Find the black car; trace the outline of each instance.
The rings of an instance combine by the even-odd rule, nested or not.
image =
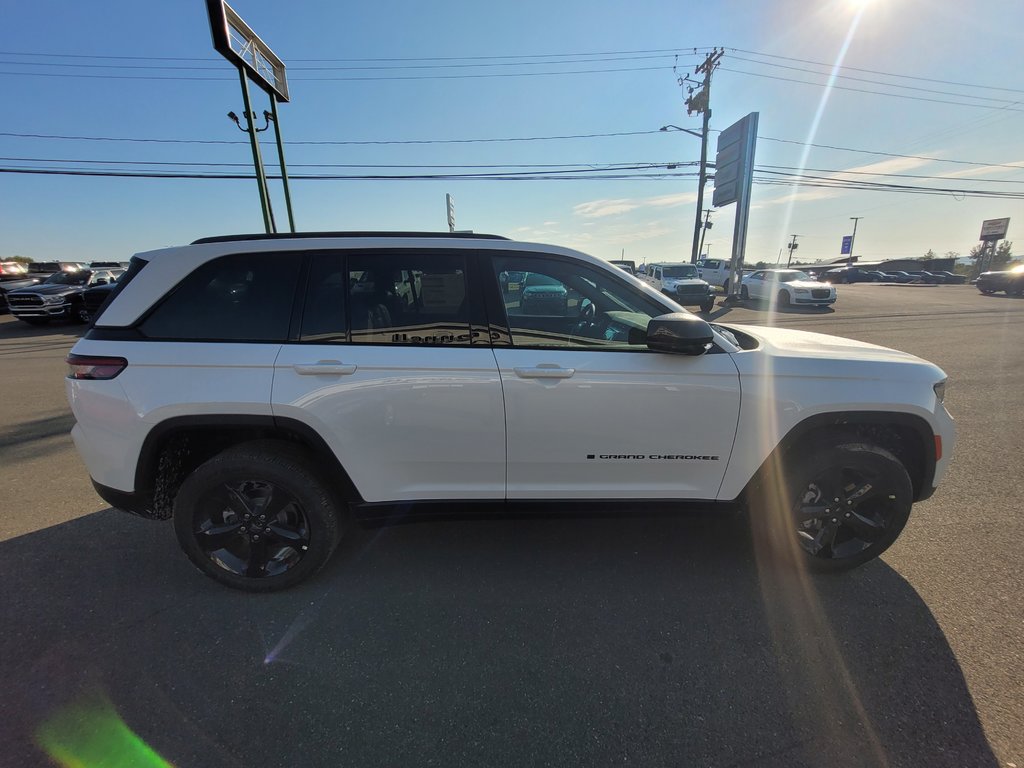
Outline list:
[[[942,282],[946,284],[966,284],[967,279],[964,275],[960,275],[944,270],[939,271],[932,271],[932,274],[938,277],[942,278]]]
[[[857,267],[843,267],[839,268],[831,269],[820,275],[818,279],[824,282],[835,283],[846,283],[873,282],[874,278],[867,273],[867,271]]]
[[[94,321],[103,304],[116,286],[116,276],[113,280],[105,284],[98,284],[86,289],[83,295],[83,304],[90,321]]]
[[[4,312],[8,311],[8,307],[7,294],[13,291],[35,285],[41,282],[41,278],[37,276],[29,276],[26,274],[17,276],[13,275],[5,275],[0,278],[0,312]]]
[[[976,284],[980,292],[984,294],[992,294],[1002,290],[1008,295],[1024,295],[1024,267],[1018,267],[1012,270],[984,272],[980,275]]]
[[[889,279],[890,282],[905,284],[919,282],[919,280],[916,276],[904,271],[893,271],[885,273]]]
[[[111,283],[122,270],[79,270],[75,271],[60,271],[51,275],[43,282],[14,290],[7,294],[7,303],[12,314],[19,319],[34,325],[44,324],[53,319],[70,319],[79,322],[88,322],[90,318],[83,301],[83,294],[88,287]]]

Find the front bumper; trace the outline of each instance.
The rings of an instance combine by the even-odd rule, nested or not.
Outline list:
[[[69,305],[66,303],[58,304],[34,306],[9,306],[11,314],[18,318],[26,317],[37,318],[49,318],[62,317],[68,315]]]
[[[792,296],[792,304],[824,306],[835,304],[837,297],[833,296],[829,298],[819,298],[800,296]]]

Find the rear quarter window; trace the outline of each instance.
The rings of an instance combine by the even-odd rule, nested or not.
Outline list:
[[[259,253],[255,254],[235,254],[215,259],[199,267],[174,288],[155,308],[138,327],[144,336],[155,339],[195,341],[250,341],[279,342],[287,339],[292,308],[301,262],[300,254]]]

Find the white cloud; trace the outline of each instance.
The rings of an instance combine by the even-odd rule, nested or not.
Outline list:
[[[978,166],[968,168],[956,171],[940,174],[944,178],[955,178],[967,176],[975,176],[1011,173],[1024,171],[1024,161],[1015,161],[1011,164],[1022,166],[1018,168],[1008,168],[1002,165]]]
[[[681,206],[693,203],[696,199],[696,192],[687,192],[641,198],[602,199],[578,204],[573,207],[574,214],[588,218],[598,218],[618,215],[647,207],[662,208]]]

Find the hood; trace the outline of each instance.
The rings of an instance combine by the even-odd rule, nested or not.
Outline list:
[[[706,281],[698,278],[676,278],[668,277],[663,279],[663,284],[668,284],[686,286],[699,286],[701,287],[709,285]]]
[[[796,280],[785,284],[794,287],[812,289],[828,289],[833,287],[831,284],[812,280]]]
[[[85,286],[81,286],[54,284],[38,284],[12,291],[11,293],[46,295],[64,295],[84,291]]]
[[[810,360],[821,360],[848,361],[860,364],[866,362],[910,364],[925,366],[940,372],[937,366],[913,355],[881,346],[825,334],[781,328],[729,324],[726,328],[734,328],[759,340],[766,351],[774,357]]]

